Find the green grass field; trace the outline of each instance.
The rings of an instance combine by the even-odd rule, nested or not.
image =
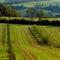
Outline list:
[[[36,29],[41,32],[38,33],[43,32],[41,34],[45,36],[46,37],[47,37],[51,40],[51,44],[53,41],[53,43],[60,44],[60,35],[59,30],[60,32],[60,27],[55,26],[57,27],[53,26],[37,26],[34,28],[38,28]]]
[[[10,40],[12,44],[12,47],[14,54],[15,52],[16,60],[60,60],[60,48],[53,47],[51,46],[43,45],[39,45],[34,37],[30,31],[29,28],[34,27],[33,25],[29,26],[31,25],[16,25],[10,24],[9,26]],[[40,32],[41,31],[43,35],[45,35],[49,37],[49,40],[50,38],[52,43],[60,44],[60,27],[45,26],[36,26],[37,31]],[[6,26],[8,25],[4,24],[0,24],[0,60],[9,60],[7,50],[8,49],[7,42],[7,30]],[[2,44],[6,43],[5,44],[5,45]],[[4,30],[5,27],[5,32]],[[5,40],[4,38],[5,36]]]

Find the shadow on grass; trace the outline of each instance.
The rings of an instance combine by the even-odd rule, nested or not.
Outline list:
[[[41,25],[45,25],[56,26],[60,26],[60,21],[50,21],[46,20],[38,21],[28,21],[23,19],[19,20],[13,19],[14,20],[9,20],[9,21],[5,19],[1,19],[3,20],[0,20],[0,23],[6,23],[13,24],[17,24],[30,25],[34,25],[32,24]]]

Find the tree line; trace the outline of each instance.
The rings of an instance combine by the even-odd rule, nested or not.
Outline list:
[[[15,10],[8,6],[2,5],[0,5],[0,18],[3,16],[11,18],[9,17],[20,17],[22,15]],[[34,10],[36,9],[31,7],[26,10],[27,15],[31,18],[31,21],[33,21],[34,15],[36,13],[36,17],[38,17],[40,21],[42,17],[45,17],[45,15],[44,11],[40,10],[36,12],[36,11]]]
[[[30,25],[34,25],[32,24],[41,25],[47,25],[56,26],[60,26],[60,21],[56,21],[58,20],[54,21],[45,20],[37,21],[28,21],[24,19],[20,20],[17,20],[15,19],[7,21],[8,20],[2,19],[4,20],[0,20],[0,23],[6,23],[13,24],[17,24]]]
[[[34,15],[35,13],[35,9],[33,8],[28,8],[28,10],[26,11],[33,22]],[[45,14],[43,10],[40,10],[36,12],[36,17],[40,18],[39,19],[39,21],[42,20],[40,19],[45,17]]]

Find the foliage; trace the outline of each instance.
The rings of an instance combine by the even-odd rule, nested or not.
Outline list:
[[[4,5],[0,5],[0,16],[6,16],[10,17],[11,16],[12,17],[19,16],[18,12],[15,11],[15,10],[8,6]]]
[[[39,19],[40,21],[41,19],[41,18],[45,17],[45,13],[42,11],[38,11],[36,14],[36,15]]]
[[[30,17],[31,19],[32,20],[33,20],[34,14],[34,8],[28,8],[28,10],[26,11]]]

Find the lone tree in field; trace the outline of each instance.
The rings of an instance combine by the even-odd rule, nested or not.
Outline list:
[[[45,15],[43,11],[38,11],[36,14],[36,15],[39,19],[40,22],[41,20],[41,18],[45,17]]]
[[[26,11],[31,19],[32,20],[33,20],[34,14],[34,8],[30,8]]]

